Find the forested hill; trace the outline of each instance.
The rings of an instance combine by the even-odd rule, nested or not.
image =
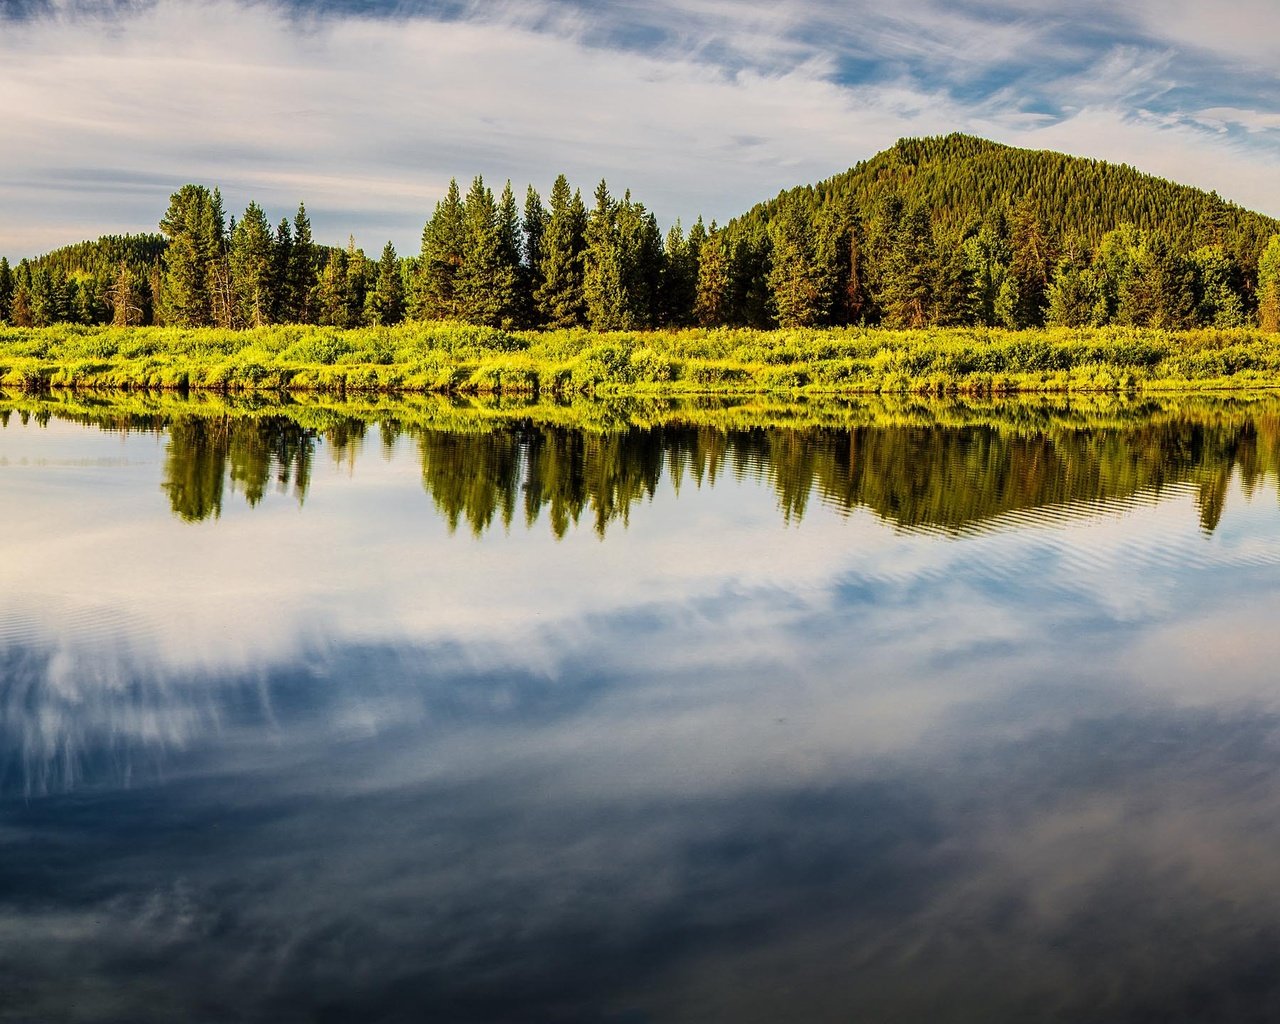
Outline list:
[[[116,273],[122,262],[136,271],[144,271],[161,259],[166,246],[166,240],[161,234],[148,234],[104,236],[95,241],[86,241],[61,247],[32,261],[32,269],[64,274],[68,277],[84,276],[108,277]]]
[[[817,185],[797,187],[755,207],[733,222],[734,226],[765,225],[780,203],[790,199],[850,208],[867,223],[886,196],[897,195],[907,207],[918,205],[929,209],[935,226],[960,238],[976,232],[982,224],[999,220],[1022,199],[1031,200],[1044,232],[1064,246],[1096,249],[1105,233],[1125,224],[1162,235],[1176,251],[1186,253],[1203,246],[1221,245],[1238,264],[1254,267],[1270,236],[1280,230],[1280,221],[1229,203],[1217,195],[1141,172],[1129,166],[1050,151],[1021,149],[966,135],[954,134],[943,137],[904,139],[892,147]]]

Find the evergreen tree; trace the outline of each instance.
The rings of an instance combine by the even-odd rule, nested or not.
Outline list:
[[[101,322],[100,310],[95,293],[94,281],[90,278],[79,278],[68,282],[69,318],[71,322],[82,325],[95,325]]]
[[[276,256],[272,231],[263,209],[251,201],[243,216],[233,230],[230,246],[229,265],[233,295],[233,312],[232,325],[239,327],[260,327],[271,323],[276,302],[273,289],[276,279]]]
[[[62,309],[64,295],[60,295],[53,278],[47,269],[41,267],[32,272],[30,293],[31,327],[46,327],[65,319]]]
[[[659,319],[664,256],[662,235],[655,216],[649,212],[627,192],[616,210],[616,237],[623,290],[625,317],[631,327],[650,329],[656,326]]]
[[[624,270],[618,226],[618,207],[611,198],[606,183],[603,179],[595,191],[595,206],[589,216],[586,231],[586,246],[583,258],[583,290],[589,327],[597,331],[614,331],[634,327],[624,283]]]
[[[928,322],[935,281],[932,229],[927,209],[918,206],[904,212],[899,219],[888,261],[881,278],[882,292],[880,302],[886,326],[898,329],[923,328]]]
[[[376,285],[367,296],[365,320],[376,326],[389,326],[402,322],[405,312],[404,291],[400,263],[393,245],[389,240],[384,247],[377,269]]]
[[[289,218],[282,218],[276,229],[273,250],[273,260],[271,290],[273,299],[272,322],[279,323],[296,323],[297,319],[293,306],[289,276],[290,267],[293,257],[293,235]]]
[[[1104,235],[1093,263],[1093,275],[1098,297],[1091,319],[1093,326],[1103,326],[1117,322],[1120,312],[1121,296],[1128,290],[1130,281],[1137,271],[1139,254],[1146,245],[1146,234],[1131,224],[1124,224]]]
[[[195,327],[212,323],[214,303],[211,288],[216,263],[222,255],[223,225],[221,199],[203,186],[187,185],[171,196],[169,208],[160,223],[160,228],[169,241],[164,256],[163,304],[165,321],[176,326]],[[214,280],[215,287],[223,283],[219,280]]]
[[[505,184],[498,206],[498,250],[501,269],[499,282],[500,294],[500,319],[503,326],[509,328],[524,324],[528,309],[523,272],[521,235],[522,231],[521,219],[510,180]]]
[[[32,298],[30,262],[24,259],[19,264],[14,274],[14,289],[10,304],[9,321],[13,327],[35,327]]]
[[[1076,254],[1060,258],[1048,291],[1049,305],[1046,324],[1055,327],[1080,327],[1089,325],[1097,300],[1096,287],[1090,270]]]
[[[485,187],[483,179],[477,175],[472,184],[463,207],[463,234],[460,249],[462,258],[455,277],[453,287],[456,301],[456,317],[471,323],[502,327],[505,316],[509,318],[514,306],[515,284],[515,267],[503,251],[503,238],[492,191]]]
[[[543,239],[546,231],[549,216],[537,191],[530,185],[527,189],[522,223],[523,243],[523,258],[520,278],[521,322],[523,326],[535,328],[542,323],[535,298],[544,283],[542,270],[543,256]]]
[[[315,323],[314,298],[318,281],[318,256],[313,240],[311,226],[304,204],[300,203],[293,221],[292,244],[289,251],[288,282],[285,292],[288,322],[306,324]]]
[[[0,257],[0,323],[11,323],[10,318],[14,288],[14,275],[7,258]]]
[[[1018,303],[1015,315],[1016,326],[1020,328],[1043,326],[1047,303],[1047,291],[1054,260],[1049,241],[1043,231],[1037,206],[1029,194],[1023,196],[1011,213],[1010,260],[1009,274],[1017,284]]]
[[[1126,325],[1178,330],[1191,326],[1194,320],[1194,279],[1186,261],[1174,253],[1162,235],[1149,236],[1139,252],[1134,270],[1121,290],[1117,315],[1118,322]]]
[[[828,202],[818,211],[815,229],[817,242],[816,257],[824,283],[824,322],[839,325],[860,323],[870,303],[866,285],[860,224],[850,204]]]
[[[582,257],[585,246],[586,212],[579,192],[571,193],[566,178],[561,174],[554,184],[550,197],[551,207],[542,242],[541,276],[543,281],[535,294],[537,313],[547,327],[555,329],[582,325],[585,315],[585,302],[583,291]]]
[[[713,223],[708,236],[701,248],[694,313],[697,323],[705,328],[726,325],[731,314],[730,275],[730,259],[724,236]]]
[[[1243,326],[1246,320],[1244,303],[1238,281],[1238,267],[1218,243],[1194,251],[1189,258],[1195,283],[1196,307],[1196,319],[1202,325],[1225,329]]]
[[[663,273],[660,285],[660,304],[659,321],[662,326],[673,327],[686,326],[692,322],[697,290],[697,251],[694,247],[693,232],[687,240],[678,219],[667,233],[664,248]]]
[[[348,254],[337,248],[330,250],[328,258],[318,280],[315,298],[316,321],[319,325],[345,328],[353,326],[350,322],[350,301],[347,279]]]
[[[345,285],[342,296],[343,310],[342,317],[344,326],[353,328],[363,325],[371,272],[371,266],[363,251],[356,246],[354,236],[349,235],[345,265]]]
[[[771,243],[767,228],[761,226],[751,232],[737,235],[732,242],[730,262],[730,284],[731,306],[729,321],[761,329],[774,325],[774,311],[768,279],[771,268]]]
[[[414,298],[414,316],[418,319],[461,319],[462,306],[457,293],[457,279],[465,258],[467,229],[462,199],[456,180],[452,178],[446,197],[436,205],[434,214],[424,229],[418,269],[419,275]]]
[[[1259,261],[1257,294],[1259,298],[1258,314],[1261,330],[1271,333],[1280,332],[1280,233],[1271,237]]]
[[[882,195],[869,222],[865,249],[867,270],[865,277],[872,304],[869,317],[874,323],[885,320],[886,286],[892,257],[905,207],[901,196],[895,191],[890,191]]]
[[[1003,322],[997,311],[1002,289],[1008,276],[1008,268],[1010,256],[1007,244],[994,227],[988,223],[963,243],[964,259],[970,283],[969,300],[973,318],[977,323],[986,326],[995,326]]]
[[[932,292],[929,310],[929,323],[938,326],[958,326],[972,323],[975,315],[972,281],[966,261],[966,254],[961,240],[945,236],[940,239],[935,234],[931,239],[932,258],[930,268],[932,279]]]
[[[772,267],[767,277],[778,324],[782,328],[810,327],[820,323],[824,310],[824,281],[816,256],[811,225],[799,203],[789,201],[778,208],[769,224],[769,234],[772,244]]]

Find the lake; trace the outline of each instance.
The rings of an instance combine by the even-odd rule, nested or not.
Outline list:
[[[20,1021],[617,1021],[1267,1021],[1280,1005],[1280,398],[945,402],[873,400],[829,406],[495,406],[381,401],[261,403],[0,394],[0,1019]]]

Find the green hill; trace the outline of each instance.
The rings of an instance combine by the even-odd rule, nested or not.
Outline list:
[[[1176,251],[1185,253],[1205,245],[1219,244],[1242,265],[1255,268],[1269,237],[1280,230],[1280,221],[1226,202],[1219,195],[1141,172],[1129,166],[1050,151],[1021,149],[966,135],[954,134],[943,137],[907,139],[844,172],[817,184],[797,187],[753,208],[730,224],[732,228],[745,229],[766,224],[780,203],[791,197],[822,205],[849,206],[865,223],[888,193],[897,193],[908,206],[918,204],[930,209],[935,226],[961,236],[1002,217],[1025,197],[1033,203],[1047,234],[1062,244],[1074,242],[1096,249],[1105,233],[1129,222],[1144,231],[1161,233]]]

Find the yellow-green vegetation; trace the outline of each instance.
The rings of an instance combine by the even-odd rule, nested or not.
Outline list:
[[[308,392],[326,394],[393,393],[480,395],[610,396],[949,394],[976,395],[1237,389],[1280,386],[1280,336],[1244,329],[1177,332],[1120,328],[1007,331],[987,328],[943,328],[902,331],[854,328],[761,331],[731,328],[599,333],[579,329],[522,333],[450,322],[348,330],[303,326],[279,326],[239,332],[214,329],[77,327],[66,324],[45,329],[0,328],[0,385],[12,389],[152,389],[228,393]]]

